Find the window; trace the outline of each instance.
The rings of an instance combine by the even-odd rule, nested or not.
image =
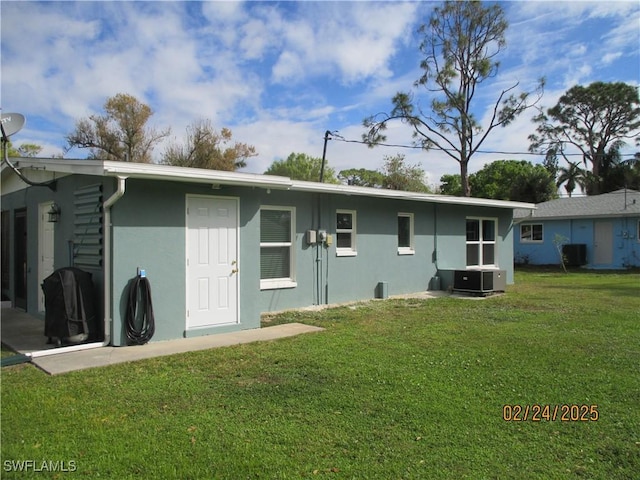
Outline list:
[[[494,219],[468,218],[466,222],[466,265],[472,267],[495,266],[496,242],[496,225],[497,221]]]
[[[520,231],[520,243],[539,242],[543,241],[543,224],[522,224]]]
[[[415,254],[414,245],[414,217],[412,213],[398,213],[398,255]]]
[[[262,289],[270,289],[295,287],[294,260],[295,216],[295,207],[281,207],[263,206],[260,211],[260,276]]]
[[[339,256],[354,256],[357,254],[356,249],[356,212],[348,210],[338,210],[336,214],[336,254]]]

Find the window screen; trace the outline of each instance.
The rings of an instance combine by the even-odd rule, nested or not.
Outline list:
[[[293,221],[292,217],[294,209],[276,208],[261,208],[260,215],[261,222],[260,229],[260,276],[261,280],[271,280],[276,279],[293,280],[292,266],[293,246],[292,242],[293,234]]]

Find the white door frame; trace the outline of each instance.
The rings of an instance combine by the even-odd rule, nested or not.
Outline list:
[[[47,278],[54,270],[55,266],[55,223],[48,222],[48,213],[51,209],[54,203],[50,201],[38,204],[38,265],[37,269],[38,301],[38,312],[45,312],[45,301],[44,294],[40,286],[45,278]]]
[[[185,204],[185,252],[186,256],[185,261],[185,305],[186,309],[185,314],[185,323],[187,332],[203,328],[214,328],[224,326],[232,325],[240,323],[240,276],[239,267],[241,263],[240,254],[240,206],[239,197],[205,195],[187,194]],[[235,318],[232,322],[214,323],[203,325],[190,326],[190,297],[189,290],[194,287],[190,284],[189,247],[189,226],[189,215],[190,199],[197,199],[233,201],[235,208],[235,249],[236,255],[233,263],[230,264],[229,271],[235,282]]]

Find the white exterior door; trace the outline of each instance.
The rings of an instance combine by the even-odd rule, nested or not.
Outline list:
[[[38,312],[45,312],[45,300],[43,292],[40,287],[44,279],[53,273],[54,269],[54,239],[55,223],[48,222],[48,214],[53,204],[52,202],[39,204],[38,215],[39,222],[38,229]]]
[[[187,196],[187,228],[186,307],[186,330],[238,323],[238,293],[239,277],[238,254],[238,200],[234,198],[195,196]]]
[[[596,221],[594,227],[594,265],[602,265],[611,264],[613,261],[613,226],[611,221]]]

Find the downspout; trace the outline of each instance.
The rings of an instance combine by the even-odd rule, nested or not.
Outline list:
[[[103,221],[104,241],[104,340],[104,344],[108,345],[111,340],[112,310],[111,294],[112,272],[112,261],[111,248],[112,242],[111,219],[111,207],[124,195],[126,187],[126,177],[117,176],[117,190],[103,203],[104,211]]]
[[[433,211],[434,217],[434,248],[432,258],[436,271],[436,275],[437,277],[439,268],[438,265],[438,204],[434,202],[434,213]]]
[[[118,176],[117,190],[103,203],[104,214],[103,219],[104,243],[104,337],[103,341],[44,350],[27,353],[26,356],[33,358],[41,357],[108,346],[111,341],[111,326],[112,322],[111,313],[111,225],[111,207],[125,194],[126,180],[127,177]]]

